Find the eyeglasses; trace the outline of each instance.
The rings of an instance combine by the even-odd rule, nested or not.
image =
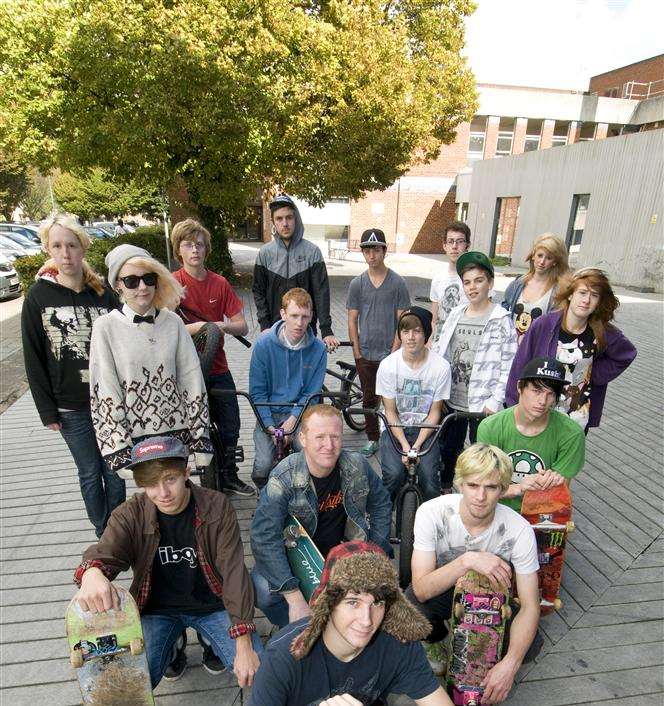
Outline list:
[[[465,238],[461,239],[451,240],[446,240],[445,243],[447,245],[452,245],[461,246],[465,244],[467,242]]]
[[[158,275],[152,271],[141,275],[130,275],[123,277],[118,277],[128,289],[137,289],[141,280],[147,287],[152,287],[156,286],[158,279]]]
[[[189,241],[182,241],[180,246],[187,250],[192,250],[196,249],[200,250],[204,250],[206,246],[204,243],[201,243]]]

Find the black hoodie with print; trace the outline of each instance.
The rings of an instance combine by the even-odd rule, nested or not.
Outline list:
[[[60,422],[58,409],[80,410],[89,408],[90,399],[88,366],[92,325],[96,318],[119,307],[118,299],[110,289],[106,288],[101,296],[88,286],[82,292],[77,292],[56,282],[49,274],[38,279],[30,289],[23,304],[21,321],[24,358],[27,376],[33,398],[43,424],[51,424]]]

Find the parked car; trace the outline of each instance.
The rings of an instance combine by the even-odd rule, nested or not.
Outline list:
[[[93,222],[93,226],[104,230],[108,232],[111,236],[115,236],[115,228],[118,223],[112,222]],[[126,223],[124,225],[125,230],[129,233],[133,233],[136,229]]]
[[[0,231],[3,237],[12,241],[23,249],[27,255],[32,255],[42,253],[42,248],[29,238],[16,232],[8,231]]]
[[[0,253],[6,257],[12,262],[21,257],[25,257],[27,254],[23,248],[12,240],[4,233],[0,233]]]
[[[5,299],[11,297],[20,296],[21,290],[18,275],[11,261],[6,257],[0,254],[0,299]]]
[[[114,236],[110,234],[104,229],[93,226],[84,226],[84,229],[91,239],[108,239]]]
[[[35,243],[40,244],[40,240],[38,232],[39,225],[28,224],[0,223],[0,233],[4,232],[7,233],[16,233],[25,237]]]

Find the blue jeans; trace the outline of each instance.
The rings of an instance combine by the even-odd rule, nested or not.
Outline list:
[[[405,480],[406,474],[406,468],[403,462],[403,457],[396,452],[388,436],[387,429],[381,433],[379,444],[383,483],[390,494],[393,501]],[[440,496],[439,454],[438,445],[434,444],[433,448],[424,456],[420,458],[417,470],[418,483],[426,500]],[[417,427],[408,427],[403,430],[407,440],[412,445],[421,431]]]
[[[115,473],[109,470],[99,450],[89,410],[60,411],[61,434],[68,446],[78,470],[80,487],[88,517],[94,526],[97,537],[101,536],[112,510],[126,500],[125,482]]]
[[[275,465],[277,460],[276,449],[272,436],[264,433],[258,424],[257,424],[253,434],[255,453],[252,475],[252,479],[260,490],[267,482],[270,472]],[[290,416],[290,413],[272,413],[274,425],[278,426]],[[287,438],[291,443],[294,450],[299,451],[302,449],[298,439],[299,427],[295,434],[291,435]]]
[[[233,664],[236,652],[236,642],[228,633],[231,623],[227,610],[222,610],[206,615],[197,615],[180,613],[170,615],[150,614],[141,616],[141,620],[151,681],[153,690],[161,680],[168,665],[173,660],[173,648],[179,636],[186,627],[194,628],[210,645],[215,654],[225,665],[229,672],[233,670]],[[253,650],[260,655],[264,648],[257,633],[252,633]]]
[[[265,615],[272,624],[281,628],[289,623],[288,605],[286,601],[280,593],[271,593],[269,587],[268,580],[254,567],[251,571],[251,576],[255,591],[255,604]]]
[[[233,457],[226,457],[226,448],[237,446],[240,432],[240,414],[237,395],[228,395],[218,396],[209,395],[211,417],[219,432],[219,436],[225,455],[222,464],[223,470],[232,474],[237,475],[239,469]],[[228,372],[209,376],[208,381],[208,387],[210,391],[217,389],[222,390],[236,390],[235,382],[229,370]]]

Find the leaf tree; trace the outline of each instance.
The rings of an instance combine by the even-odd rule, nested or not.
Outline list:
[[[358,198],[364,191],[386,188],[414,162],[434,159],[443,144],[453,140],[456,125],[472,116],[475,106],[474,78],[460,54],[464,41],[464,18],[475,8],[469,0],[0,0],[0,147],[19,151],[29,162],[45,170],[57,165],[68,172],[101,165],[116,178],[166,186],[184,182],[191,200],[216,232],[219,215],[228,219],[240,214],[257,192],[278,185],[316,205],[337,194]]]

